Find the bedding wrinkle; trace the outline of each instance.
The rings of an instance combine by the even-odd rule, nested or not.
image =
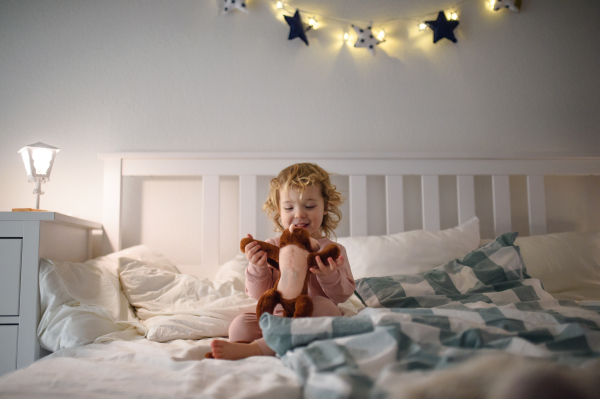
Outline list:
[[[276,353],[268,346],[263,338],[262,331],[257,318],[256,313],[246,313],[235,318],[231,324],[229,330],[229,340],[232,342],[244,341],[257,343],[265,356],[275,356]],[[330,300],[324,297],[313,297],[314,308],[313,317],[342,316],[341,312],[337,306]],[[273,315],[283,317],[283,310],[281,305],[277,305]]]

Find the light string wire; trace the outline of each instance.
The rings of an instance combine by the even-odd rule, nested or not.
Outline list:
[[[354,20],[337,17],[333,17],[320,13],[304,9],[293,7],[288,3],[283,1],[274,1],[278,10],[289,12],[295,12],[295,9],[311,18],[316,19],[317,15],[320,20],[329,20],[343,24],[357,25],[362,24],[369,26],[372,22],[371,26],[375,25],[383,30],[383,27],[387,24],[399,21],[411,21],[419,23],[422,23],[427,16],[439,14],[440,8],[436,11],[425,14],[420,14],[420,16],[416,16],[404,18],[392,18],[376,24],[371,21],[368,22],[359,20]],[[456,10],[461,5],[474,0],[463,0],[450,6],[444,6],[440,9],[445,10],[449,9]]]

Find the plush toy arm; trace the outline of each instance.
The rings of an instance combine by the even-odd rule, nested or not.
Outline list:
[[[255,241],[259,243],[261,247],[267,254],[267,260],[268,264],[279,270],[278,258],[279,256],[279,247],[276,246],[263,241],[260,241],[246,237],[241,240],[240,245],[241,252],[245,254],[245,247],[250,243]]]
[[[327,264],[327,259],[330,257],[336,260],[340,256],[341,252],[338,246],[332,243],[325,247],[324,249],[317,253],[310,253],[308,259],[308,264],[309,268],[312,267],[317,267],[316,256],[320,257],[323,263]]]

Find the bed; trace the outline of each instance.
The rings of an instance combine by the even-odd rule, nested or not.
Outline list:
[[[105,164],[101,256],[82,263],[43,260],[39,265],[40,297],[39,343],[51,354],[22,369],[0,377],[0,396],[5,397],[272,397],[527,397],[553,382],[567,394],[592,397],[598,389],[600,345],[600,233],[576,231],[548,234],[548,176],[600,176],[599,158],[551,158],[479,159],[392,154],[346,153],[113,153],[99,155]],[[244,294],[244,257],[236,254],[236,242],[247,233],[259,238],[266,234],[260,210],[262,199],[261,180],[296,162],[314,162],[335,174],[348,199],[344,214],[347,224],[338,240],[346,249],[358,287],[354,296],[340,306],[345,316],[337,318],[285,319],[263,314],[260,321],[267,343],[278,353],[278,357],[254,357],[235,362],[204,358],[213,339],[226,339],[228,325],[239,313],[252,312],[257,302]],[[123,248],[131,210],[123,199],[124,179],[129,176],[149,176],[165,178],[198,177],[201,182],[199,234],[193,238],[200,242],[200,258],[196,265],[176,264],[155,248],[144,245]],[[524,225],[511,208],[512,176],[520,176],[526,187],[526,234],[514,235],[513,224]],[[491,176],[491,207],[480,206],[476,188],[479,175]],[[222,181],[235,177],[235,200],[223,198]],[[492,221],[491,234],[482,237],[480,220]],[[222,215],[235,220],[235,235],[223,224]],[[419,182],[417,196],[408,191],[415,181]],[[443,215],[449,207],[454,208],[450,221]],[[454,187],[447,196],[448,175]],[[413,230],[415,217],[421,228]]]

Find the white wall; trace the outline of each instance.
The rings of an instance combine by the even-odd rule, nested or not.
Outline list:
[[[524,0],[522,13],[492,12],[485,7],[485,0],[472,0],[459,7],[458,44],[443,40],[433,45],[431,32],[419,33],[415,23],[404,21],[387,23],[388,41],[377,48],[375,57],[340,40],[347,27],[321,18],[322,27],[307,34],[311,45],[286,40],[289,30],[269,0],[248,0],[249,13],[218,14],[216,0],[163,1],[137,0],[67,1],[0,0],[0,211],[33,206],[35,202],[17,151],[24,145],[40,141],[62,148],[41,202],[43,208],[101,221],[102,163],[95,155],[99,152],[126,151],[293,151],[316,150],[455,153],[485,156],[492,154],[600,154],[600,79],[596,70],[600,62],[600,9],[596,1]],[[423,14],[440,9],[447,1],[370,0],[290,1],[292,5],[343,18],[377,22]]]

